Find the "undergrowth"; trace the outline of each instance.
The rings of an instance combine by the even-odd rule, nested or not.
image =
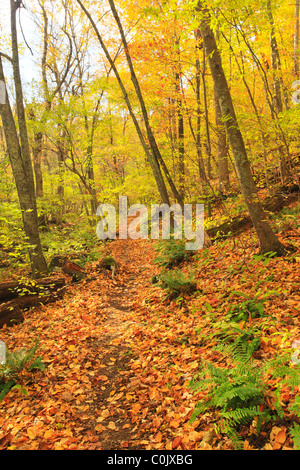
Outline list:
[[[181,295],[190,294],[196,291],[197,287],[194,275],[191,271],[187,277],[178,269],[174,269],[176,270],[171,270],[167,271],[159,276],[159,287],[166,290],[168,299],[179,297],[177,296]]]
[[[220,420],[216,426],[216,432],[226,434],[231,440],[235,448],[243,449],[243,441],[240,432],[242,426],[252,426],[257,437],[261,430],[268,422],[284,419],[285,413],[280,400],[280,394],[283,386],[288,386],[293,390],[300,385],[300,366],[289,363],[290,356],[280,356],[264,362],[253,359],[253,353],[257,348],[257,338],[249,342],[247,335],[240,335],[233,341],[227,341],[217,348],[230,360],[230,365],[224,368],[216,366],[208,361],[203,361],[199,372],[190,383],[190,388],[197,393],[201,391],[205,392],[205,397],[199,401],[194,410],[191,421],[195,420],[201,414],[208,411],[217,411]],[[300,399],[298,395],[290,406],[290,410],[296,417],[300,418]],[[291,434],[294,438],[296,446],[300,444],[300,427],[296,425],[291,430]]]
[[[44,371],[45,366],[40,357],[35,355],[39,344],[37,340],[33,346],[29,350],[21,349],[14,352],[6,351],[5,363],[0,364],[0,403],[12,388],[19,388],[23,394],[27,394],[26,388],[24,385],[24,379],[29,375],[27,374],[37,369]]]
[[[156,250],[159,254],[154,261],[154,263],[166,268],[171,268],[178,265],[189,258],[190,254],[186,249],[184,240],[177,240],[171,239],[169,240],[162,240],[157,243]]]

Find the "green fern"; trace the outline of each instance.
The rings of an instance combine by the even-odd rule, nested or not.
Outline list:
[[[160,254],[154,261],[154,263],[158,264],[163,267],[167,268],[171,268],[176,266],[188,259],[190,253],[186,251],[185,244],[184,240],[177,240],[171,239],[169,240],[163,240],[158,243],[156,249]]]
[[[4,375],[13,377],[18,375],[22,371],[25,369],[30,370],[37,368],[44,369],[44,365],[41,361],[40,357],[34,358],[34,356],[38,347],[38,341],[36,341],[33,347],[28,350],[24,349],[19,350],[14,352],[7,351],[6,356],[6,361],[5,365],[1,366],[0,371]]]
[[[161,288],[167,290],[167,298],[178,297],[176,296],[192,293],[196,290],[196,282],[192,273],[191,272],[187,278],[179,269],[174,269],[176,270],[171,270],[164,273],[159,276],[160,283],[158,284]]]
[[[295,450],[300,450],[300,427],[298,424],[294,424],[294,427],[290,429],[290,433],[293,439],[294,446]]]
[[[274,418],[283,417],[283,411],[280,401],[280,388],[278,388],[277,400],[270,409],[266,399],[269,391],[268,384],[268,377],[282,377],[287,384],[292,379],[294,384],[300,382],[300,369],[292,369],[287,363],[287,357],[277,358],[258,367],[252,358],[253,344],[242,341],[237,341],[233,344],[225,345],[221,351],[228,355],[232,362],[232,367],[226,368],[217,367],[209,362],[204,362],[199,373],[190,383],[190,387],[197,392],[204,389],[207,393],[205,399],[197,404],[191,418],[192,422],[202,413],[210,409],[217,410],[220,416],[220,422],[216,429],[228,435],[236,449],[243,445],[238,432],[240,425],[249,425],[255,418],[256,424],[256,432],[260,433],[261,425]]]
[[[278,295],[277,291],[268,292],[270,293],[263,295],[260,291],[254,295],[248,295],[243,292],[235,291],[231,293],[230,297],[237,296],[241,297],[245,299],[243,302],[235,303],[231,305],[226,315],[227,319],[237,322],[246,321],[249,317],[253,318],[265,316],[264,309],[264,303],[269,299],[271,295]]]
[[[38,356],[34,358],[36,351],[38,347],[38,341],[36,341],[33,347],[28,350],[22,349],[18,350],[14,352],[6,351],[6,362],[0,365],[0,403],[12,387],[16,386],[16,385],[20,379],[20,374],[24,371],[32,372],[35,369],[45,370],[45,366],[40,357]]]

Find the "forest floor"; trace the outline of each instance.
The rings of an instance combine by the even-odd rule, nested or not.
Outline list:
[[[151,276],[157,275],[161,269],[152,261],[157,257],[155,242],[144,240],[117,240],[105,246],[120,265],[114,277],[108,272],[95,271],[96,262],[88,264],[88,277],[79,283],[68,282],[66,293],[62,299],[53,304],[39,307],[26,313],[24,323],[1,329],[1,338],[10,350],[30,348],[37,338],[39,342],[38,352],[46,366],[45,370],[23,375],[23,384],[27,395],[18,389],[12,389],[0,404],[0,449],[37,450],[82,450],[143,449],[178,450],[233,449],[232,443],[227,436],[216,431],[215,426],[219,418],[216,410],[209,410],[190,423],[190,417],[198,401],[205,396],[204,392],[196,394],[191,390],[190,381],[196,374],[203,359],[221,366],[225,364],[223,356],[214,350],[217,340],[213,335],[234,302],[241,302],[240,292],[253,298],[261,291],[266,315],[248,319],[243,323],[246,328],[258,327],[263,334],[261,343],[256,355],[258,361],[272,358],[279,352],[290,350],[292,341],[300,339],[299,319],[300,315],[300,229],[294,227],[281,233],[280,239],[295,246],[297,251],[286,258],[271,258],[266,260],[255,256],[259,248],[253,230],[214,245],[202,251],[181,266],[182,271],[194,268],[198,291],[173,301],[165,299],[166,292],[157,285],[151,283]],[[257,435],[251,425],[241,431],[244,449],[294,449],[289,427],[293,425],[287,412],[285,420],[274,421]],[[285,389],[281,391],[287,395],[282,400],[282,406],[287,411],[290,398]]]

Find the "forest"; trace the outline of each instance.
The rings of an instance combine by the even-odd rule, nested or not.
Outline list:
[[[0,15],[0,450],[114,450],[121,460],[130,451],[178,452],[187,456],[201,450],[300,450],[300,140],[300,2],[280,0],[210,0],[1,0]],[[200,248],[187,249],[191,240],[185,230],[175,231],[185,226],[187,208],[193,208],[190,227],[197,227],[197,207],[203,208],[202,241]],[[146,230],[142,230],[141,209],[156,206],[161,214],[159,235],[154,237],[148,210]],[[113,233],[101,208],[110,207],[116,215]],[[125,198],[130,208],[126,217],[121,217],[120,204]],[[169,233],[164,234],[164,210],[169,217]],[[175,216],[175,207],[181,215],[180,223]],[[163,459],[152,464],[167,465]]]

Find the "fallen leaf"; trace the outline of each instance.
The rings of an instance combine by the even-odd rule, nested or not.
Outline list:
[[[27,434],[29,438],[30,439],[32,440],[36,438],[36,433],[34,427],[29,427],[27,430]]]
[[[279,431],[275,436],[275,442],[282,444],[286,441],[286,433],[285,429],[283,429]]]
[[[110,421],[107,427],[112,430],[117,430],[117,428],[114,422]]]
[[[176,448],[181,444],[182,440],[182,436],[178,436],[173,440],[172,445],[172,449],[175,449]]]
[[[101,433],[105,428],[102,424],[98,424],[94,429],[96,432],[100,432]]]
[[[47,440],[52,438],[55,437],[56,433],[55,435],[54,431],[50,430],[47,430],[44,434],[44,438]]]
[[[177,429],[180,425],[180,422],[177,420],[172,420],[170,423],[170,427]]]
[[[110,416],[110,414],[109,410],[106,409],[101,412],[101,416],[102,418],[106,418]]]
[[[98,378],[99,380],[106,381],[108,380],[108,377],[104,375],[99,375]]]
[[[75,397],[68,391],[66,391],[62,393],[61,398],[66,401],[71,401],[75,399]]]

